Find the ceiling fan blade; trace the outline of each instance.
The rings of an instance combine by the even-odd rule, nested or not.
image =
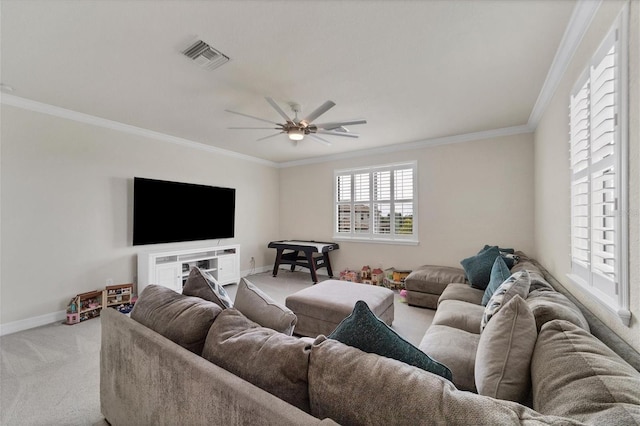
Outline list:
[[[310,124],[314,120],[326,112],[331,108],[336,105],[333,101],[327,101],[319,107],[302,120],[300,122],[301,124],[306,125]]]
[[[227,129],[253,129],[268,130],[281,130],[280,126],[275,128],[271,127],[227,127]]]
[[[293,121],[278,105],[273,99],[269,97],[265,97],[265,98],[270,105],[277,111],[279,115],[285,119],[285,121],[289,122],[293,122]]]
[[[255,141],[260,141],[277,136],[286,132],[283,131],[281,132],[264,137],[258,139]]]
[[[338,136],[342,136],[354,138],[358,138],[359,136],[358,134],[343,132],[333,131],[321,130],[317,130],[317,132],[316,133],[329,135]]]
[[[305,136],[307,136],[313,139],[318,142],[322,143],[328,146],[331,146],[332,144],[331,142],[314,134],[309,134]]]
[[[227,112],[250,118],[261,121],[266,122],[272,124],[279,125],[276,122],[264,119],[246,114],[234,111],[228,110],[224,110]]]
[[[356,125],[361,124],[365,124],[368,122],[364,119],[354,119],[354,120],[335,122],[324,123],[320,124],[316,124],[317,129],[329,130],[333,130],[343,126]]]

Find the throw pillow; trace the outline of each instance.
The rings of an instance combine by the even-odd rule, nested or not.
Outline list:
[[[491,318],[513,297],[517,295],[526,300],[529,291],[530,283],[530,278],[527,270],[522,270],[512,275],[499,286],[490,299],[486,306],[482,317],[480,330],[481,334]]]
[[[248,280],[242,277],[238,285],[234,303],[234,307],[251,320],[263,326],[280,332],[288,335],[292,335],[297,321],[297,316],[288,308],[277,303]]]
[[[502,248],[498,246],[495,246],[485,245],[483,249],[484,250],[485,250],[492,247],[498,248],[499,251],[508,254],[514,254],[515,252],[516,251],[512,248]]]
[[[555,291],[541,290],[530,290],[529,294],[526,301],[535,318],[538,332],[545,323],[557,319],[566,320],[582,328],[587,331],[590,331],[590,326],[583,314],[577,306],[563,294]],[[533,287],[533,279],[532,281],[532,289]]]
[[[224,288],[217,282],[213,276],[197,267],[193,267],[190,272],[182,291],[184,295],[199,297],[217,304],[224,309],[233,307],[233,303]]]
[[[483,249],[479,253],[493,247],[498,248],[500,255],[504,260],[508,268],[511,269],[519,260],[519,256],[515,255],[515,250],[512,248],[502,248],[498,246],[485,245]]]
[[[525,301],[516,294],[492,319],[481,334],[475,359],[475,369],[474,373],[476,386],[479,394],[499,399],[508,400],[524,403],[529,395],[530,387],[530,364],[537,337],[537,331],[534,317]]]
[[[306,412],[309,412],[308,374],[311,345],[306,341],[282,334],[266,327],[261,327],[248,319],[234,308],[223,310],[211,327],[208,334],[202,355],[206,359],[234,374]]]
[[[344,319],[328,337],[368,353],[372,353],[404,362],[408,364],[439,375],[449,380],[453,379],[452,374],[448,367],[434,360],[426,354],[405,340],[375,315],[364,301],[357,301],[353,311],[348,317]]]
[[[553,320],[542,326],[533,352],[531,364],[532,388],[532,404],[534,409],[549,415],[568,417],[587,424],[598,425],[624,425],[637,424],[640,417],[640,373],[601,341],[588,332],[567,321],[561,320]]]
[[[481,302],[482,306],[486,306],[488,302],[496,290],[511,274],[509,268],[501,256],[496,258],[491,271],[490,280],[488,285],[486,289]]]
[[[460,262],[464,269],[466,275],[472,287],[484,290],[488,285],[490,280],[491,270],[496,258],[501,256],[497,247],[491,247],[482,250],[477,255],[464,259]]]
[[[217,304],[194,297],[185,296],[165,287],[157,285],[148,285],[141,293],[130,315],[132,319],[181,346],[199,355],[201,354],[209,329],[218,315],[222,310]]]

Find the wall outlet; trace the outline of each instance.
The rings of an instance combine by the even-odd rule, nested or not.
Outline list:
[[[106,278],[106,285],[109,286],[113,285],[113,280],[112,278],[108,278],[107,280]]]

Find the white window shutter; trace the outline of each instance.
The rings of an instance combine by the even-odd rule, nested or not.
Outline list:
[[[628,276],[627,263],[628,253],[626,236],[627,226],[625,215],[627,199],[626,152],[627,137],[626,100],[626,49],[619,37],[622,27],[626,32],[624,11],[595,54],[588,69],[579,80],[573,91],[569,101],[571,189],[571,242],[572,278],[601,302],[619,315],[623,322],[628,325],[630,314],[628,310]]]
[[[417,242],[417,229],[415,185],[416,162],[379,166],[362,169],[335,171],[335,237],[342,238],[388,241],[403,240]]]

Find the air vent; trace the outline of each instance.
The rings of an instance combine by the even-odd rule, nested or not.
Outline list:
[[[192,60],[201,67],[210,70],[212,70],[220,66],[229,61],[229,57],[216,50],[202,40],[199,40],[182,52],[186,56]]]

